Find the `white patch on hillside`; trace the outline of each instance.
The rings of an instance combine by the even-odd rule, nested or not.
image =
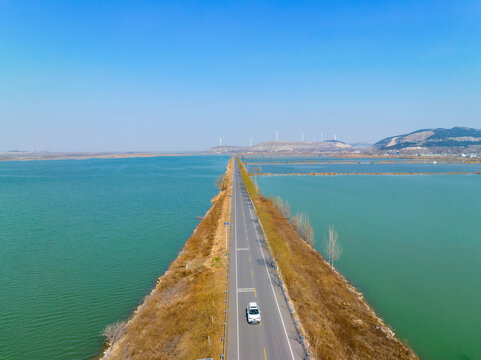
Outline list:
[[[393,138],[392,138],[388,144],[387,143],[386,147],[390,147],[396,145],[397,145],[398,141],[397,143],[397,139],[399,139],[399,137],[395,137]]]
[[[477,142],[481,140],[481,137],[470,137],[466,136],[464,137],[448,137],[447,140],[450,140],[460,142]]]
[[[407,135],[407,136],[403,138],[403,142],[418,142],[422,141],[431,136],[434,134],[434,131],[429,130],[429,131],[418,132],[413,134]]]

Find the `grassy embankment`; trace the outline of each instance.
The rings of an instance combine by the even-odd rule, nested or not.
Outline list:
[[[321,254],[301,239],[294,228],[284,216],[273,206],[271,202],[257,192],[255,186],[239,159],[239,164],[245,186],[255,206],[257,214],[263,226],[272,254],[278,265],[283,279],[309,342],[312,354],[319,359],[333,359],[337,360],[350,359],[418,359],[417,355],[407,346],[397,339],[392,332],[372,310],[359,293],[336,271],[325,261]]]
[[[153,360],[158,359],[180,359],[219,358],[222,351],[222,345],[226,281],[226,267],[224,222],[229,221],[230,215],[230,200],[228,196],[231,189],[233,159],[231,158],[224,179],[219,186],[220,192],[212,201],[213,205],[186,243],[182,251],[163,276],[159,278],[155,287],[136,311],[122,330],[122,335],[108,349],[102,359],[108,360],[119,359]]]

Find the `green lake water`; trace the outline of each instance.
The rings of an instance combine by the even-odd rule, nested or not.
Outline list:
[[[299,210],[308,214],[315,233],[315,247],[322,251],[324,238],[330,225],[334,225],[338,232],[344,252],[335,266],[365,294],[367,300],[394,330],[400,339],[405,341],[424,359],[434,360],[471,359],[481,360],[481,175],[412,175],[408,176],[288,176],[258,177],[256,181],[265,195],[278,195],[289,201],[293,213]]]
[[[217,193],[214,184],[215,178],[225,170],[229,158],[192,156],[121,159],[63,160],[0,163],[0,360],[55,360],[91,359],[101,352],[103,339],[99,334],[107,324],[126,319],[154,285],[158,277],[166,270],[198,223],[196,216],[202,216],[211,205],[209,200]]]

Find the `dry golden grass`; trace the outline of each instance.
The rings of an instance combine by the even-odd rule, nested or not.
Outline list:
[[[102,359],[131,359],[140,360],[218,358],[222,352],[223,322],[224,321],[226,260],[224,245],[224,222],[229,221],[230,211],[230,200],[229,196],[233,160],[231,159],[219,194],[212,200],[213,205],[185,245],[182,251],[166,272],[158,281],[153,291],[146,297],[144,302],[127,323],[123,336],[106,352]]]
[[[278,265],[289,294],[310,344],[311,351],[319,359],[333,359],[337,360],[350,359],[418,359],[417,355],[393,335],[380,318],[376,316],[362,297],[349,283],[324,260],[321,254],[303,241],[289,222],[267,199],[257,193],[254,184],[240,161],[239,162],[244,183],[254,203],[256,210],[265,232],[272,253]]]

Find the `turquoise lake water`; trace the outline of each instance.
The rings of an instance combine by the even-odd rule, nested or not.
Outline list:
[[[399,338],[408,342],[421,357],[428,360],[481,359],[481,175],[460,175],[354,176],[287,176],[257,177],[256,181],[265,195],[278,195],[289,201],[293,213],[301,210],[309,215],[315,234],[315,247],[322,251],[324,239],[330,225],[334,225],[338,232],[344,252],[335,266],[365,294],[367,300],[394,330]]]
[[[212,157],[190,156],[123,159],[66,160],[18,162],[0,162],[0,360],[33,359],[66,360],[94,358],[101,351],[103,339],[99,334],[107,324],[126,319],[154,285],[158,277],[166,270],[198,223],[196,216],[202,216],[210,206],[210,200],[217,192],[214,185],[215,178],[225,170],[229,157]]]

